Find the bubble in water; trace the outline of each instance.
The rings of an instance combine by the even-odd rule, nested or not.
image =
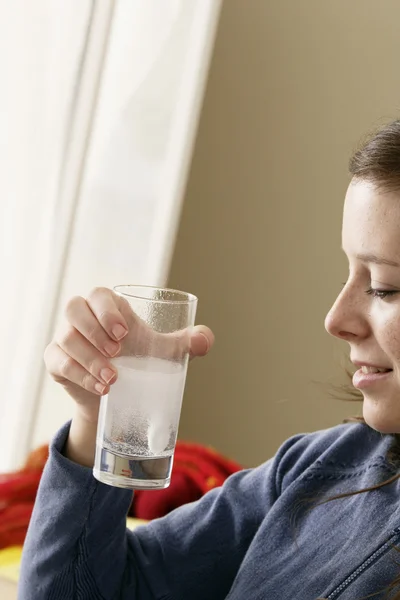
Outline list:
[[[183,366],[163,359],[153,358],[121,357],[112,361],[118,369],[118,378],[107,396],[103,421],[103,435],[107,445],[112,444],[115,451],[132,456],[160,456],[174,449],[185,377],[185,370]]]

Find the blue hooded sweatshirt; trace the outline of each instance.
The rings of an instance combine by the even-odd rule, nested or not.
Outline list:
[[[380,489],[315,506],[331,496],[374,486],[397,473],[385,457],[394,437],[381,434],[362,424],[351,423],[312,433],[295,435],[285,442],[273,458],[257,468],[242,471],[230,477],[223,486],[212,490],[198,501],[179,508],[166,516],[131,531],[126,529],[126,516],[133,496],[130,491],[108,486],[95,480],[90,469],[73,463],[61,454],[70,429],[68,424],[55,436],[41,482],[23,553],[18,600],[314,600],[318,598],[354,600],[382,590],[400,573],[399,556],[393,546],[400,543],[400,484],[398,480]],[[316,498],[313,509],[308,510],[312,498]],[[373,598],[381,600],[385,595],[381,592]]]

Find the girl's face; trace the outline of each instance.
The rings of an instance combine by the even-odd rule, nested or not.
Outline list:
[[[325,320],[325,327],[330,334],[348,342],[350,346],[350,357],[358,369],[353,378],[353,384],[362,391],[364,397],[363,414],[365,421],[373,428],[383,433],[400,432],[400,192],[386,192],[377,190],[373,184],[353,180],[347,191],[344,208],[342,235],[342,245],[349,262],[349,275],[347,281]]]

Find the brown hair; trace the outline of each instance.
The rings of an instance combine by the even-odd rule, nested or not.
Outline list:
[[[353,154],[349,162],[349,171],[355,180],[372,182],[379,189],[390,191],[400,191],[400,120],[395,120],[371,134],[362,142],[360,146]]]
[[[378,190],[400,192],[400,119],[388,124],[368,136],[354,153],[349,162],[349,171],[355,181],[367,181],[375,185]],[[354,495],[374,491],[392,483],[400,478],[400,434],[387,434],[393,436],[393,443],[389,449],[387,459],[399,472],[383,482],[371,487],[337,495],[317,504],[313,504],[307,511],[321,504]],[[391,596],[392,600],[400,600],[400,575],[384,590],[378,590],[363,598],[371,598],[386,591],[388,597],[389,593],[395,591],[395,596]],[[345,399],[353,401],[362,401],[363,397],[361,393],[352,386],[347,386]],[[344,422],[360,422],[368,426],[361,416],[347,418]],[[394,546],[395,550],[400,552],[400,548]],[[315,499],[305,501],[312,503]]]

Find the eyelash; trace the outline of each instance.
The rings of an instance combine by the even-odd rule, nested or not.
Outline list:
[[[366,291],[367,294],[379,299],[384,299],[391,296],[392,296],[399,292],[396,290],[381,290],[370,288]]]
[[[373,297],[378,299],[382,299],[382,300],[388,297],[394,296],[395,294],[399,293],[398,290],[381,290],[370,287],[370,288],[365,291],[366,294],[373,296]],[[342,286],[344,287],[346,284],[346,282],[343,282]]]

